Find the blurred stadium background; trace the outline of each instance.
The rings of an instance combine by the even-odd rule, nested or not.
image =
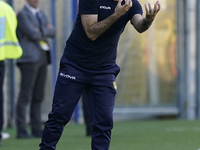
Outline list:
[[[117,64],[121,67],[121,71],[117,79],[118,90],[114,113],[114,119],[134,119],[170,117],[191,120],[200,119],[200,46],[199,42],[200,38],[200,0],[160,0],[162,8],[151,28],[145,34],[138,34],[129,23],[119,41]],[[53,48],[52,55],[53,63],[48,69],[48,80],[46,88],[46,93],[45,100],[43,104],[43,120],[47,120],[47,115],[51,108],[52,96],[57,73],[59,68],[59,61],[65,45],[66,40],[72,30],[77,11],[78,0],[41,0],[40,8],[47,14],[49,19],[56,27],[57,32],[56,37],[51,43]],[[5,100],[4,104],[5,106],[5,127],[15,125],[15,105],[18,93],[20,78],[20,73],[13,60],[7,60],[7,65],[6,76],[4,84]],[[23,6],[26,0],[3,0],[10,4],[17,13]],[[78,121],[82,121],[81,101],[77,110],[78,114]],[[157,0],[139,0],[142,5],[149,2],[152,4]]]

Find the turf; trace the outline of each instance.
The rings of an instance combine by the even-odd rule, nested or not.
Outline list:
[[[197,121],[173,120],[152,120],[146,121],[133,121],[119,122],[115,122],[114,127],[112,131],[112,138],[110,148],[110,150],[196,150],[200,149],[200,121],[196,120]],[[77,124],[70,124],[66,126],[62,136],[57,146],[57,150],[90,150],[90,143],[91,139],[85,136],[85,130],[84,125],[80,124],[76,125]],[[0,150],[39,150],[38,144],[40,143],[40,139],[15,139],[16,129],[7,129],[3,131],[10,133],[11,137],[8,139],[2,141],[3,145],[0,148]]]

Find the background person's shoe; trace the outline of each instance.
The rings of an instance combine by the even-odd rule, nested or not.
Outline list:
[[[32,136],[28,134],[29,133],[25,130],[19,130],[17,134],[17,138],[24,138],[22,139],[28,138],[32,138]]]
[[[42,137],[43,131],[36,131],[38,132],[33,132],[32,135],[34,138],[41,138]]]

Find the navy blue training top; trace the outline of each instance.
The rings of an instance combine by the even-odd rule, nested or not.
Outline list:
[[[128,21],[136,14],[142,14],[142,8],[140,4],[137,0],[132,0],[133,6],[123,15],[105,32],[94,41],[91,41],[87,36],[82,25],[80,14],[98,14],[98,21],[103,20],[109,16],[114,13],[116,7],[118,2],[111,0],[79,0],[79,11],[76,20],[74,28],[68,40],[67,40],[63,58],[64,56],[70,61],[76,64],[81,67],[88,69],[103,69],[115,65],[116,58],[117,52],[117,47],[120,36],[124,29]],[[124,4],[124,1],[121,3]]]

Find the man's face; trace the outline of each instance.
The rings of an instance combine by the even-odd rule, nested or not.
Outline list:
[[[38,8],[38,7],[40,0],[27,0],[28,4],[34,8]]]

